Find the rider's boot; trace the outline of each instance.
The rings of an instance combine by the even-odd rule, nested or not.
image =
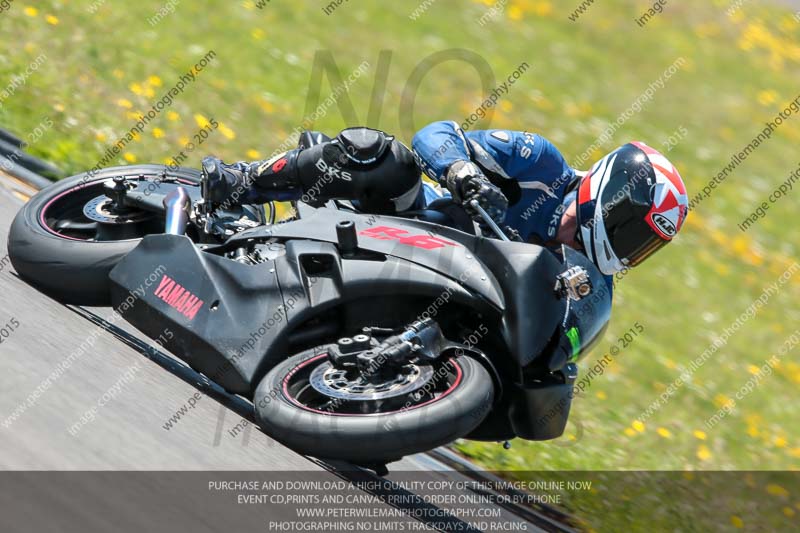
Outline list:
[[[287,201],[300,199],[302,188],[297,176],[296,160],[299,148],[264,161],[246,162],[227,164],[214,157],[205,157],[202,163],[205,189],[203,193],[204,197],[216,205],[233,206],[248,203],[263,203],[269,201]]]

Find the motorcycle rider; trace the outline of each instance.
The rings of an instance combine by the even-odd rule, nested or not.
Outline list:
[[[272,200],[299,200],[320,204],[330,199],[348,199],[362,211],[388,214],[424,208],[433,201],[448,195],[479,223],[483,222],[471,204],[474,199],[498,224],[512,228],[527,242],[553,247],[564,244],[583,251],[607,277],[639,264],[676,237],[688,213],[688,195],[678,171],[661,153],[641,142],[627,143],[605,156],[584,173],[570,167],[555,146],[540,135],[521,131],[491,130],[463,132],[456,122],[440,121],[428,125],[413,137],[413,153],[393,137],[371,128],[345,128],[334,140],[310,131],[301,136],[300,147],[264,161],[227,165],[210,156],[203,160],[204,196],[217,205],[227,202],[260,203]],[[443,191],[421,180],[420,169],[440,184]]]

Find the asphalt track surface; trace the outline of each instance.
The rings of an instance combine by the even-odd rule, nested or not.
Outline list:
[[[202,480],[215,479],[209,471],[262,472],[257,479],[270,478],[264,471],[279,471],[316,480],[371,478],[371,474],[301,456],[271,439],[251,424],[238,433],[233,429],[252,416],[250,404],[215,387],[123,321],[109,324],[109,310],[66,307],[35,290],[17,277],[8,260],[0,261],[0,326],[13,321],[18,324],[0,346],[0,467],[5,473],[0,476],[0,531],[215,531],[246,527],[255,531],[268,531],[264,517],[250,508],[230,507],[224,498],[176,496],[187,479],[163,481],[157,491],[150,480],[116,474],[112,471],[196,471]],[[0,257],[6,257],[7,230],[28,193],[24,185],[6,176],[0,176]],[[413,470],[415,480],[459,479],[459,475],[428,455],[418,455],[390,465],[389,480]],[[75,428],[84,414],[116,385],[113,398],[96,410],[94,420]],[[195,396],[195,406],[167,431],[163,425]],[[63,372],[32,402],[31,395],[60,364]],[[441,528],[441,522],[426,524],[421,531],[446,530],[478,531],[458,524]],[[34,471],[106,471],[107,477],[87,474],[68,476]],[[293,509],[275,507],[269,509],[269,517],[292,519]],[[520,518],[498,507],[504,520],[520,523]],[[66,369],[63,364],[69,353],[80,353]],[[79,350],[89,337],[95,340],[87,350]],[[540,530],[528,523],[526,531]]]

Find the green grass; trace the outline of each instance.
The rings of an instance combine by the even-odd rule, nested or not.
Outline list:
[[[627,121],[595,156],[631,139],[642,139],[660,150],[668,137],[683,127],[687,135],[670,153],[693,195],[763,128],[763,123],[800,93],[800,28],[788,9],[746,2],[736,18],[725,15],[729,2],[693,3],[669,2],[663,13],[640,29],[634,21],[650,3],[618,0],[597,1],[575,24],[567,18],[578,3],[510,0],[503,16],[481,28],[477,23],[488,3],[438,0],[414,23],[408,18],[417,2],[347,2],[328,17],[317,2],[271,2],[261,11],[250,2],[183,2],[154,29],[146,22],[164,3],[158,0],[106,1],[95,15],[86,11],[89,1],[17,1],[0,16],[0,79],[7,80],[44,52],[48,59],[0,109],[0,123],[24,136],[48,116],[55,124],[30,150],[73,174],[95,165],[109,145],[135,124],[134,111],[147,109],[161,93],[210,49],[218,58],[169,108],[177,115],[162,113],[127,151],[129,162],[163,162],[176,154],[206,116],[224,125],[184,164],[196,166],[207,152],[230,161],[269,155],[318,103],[307,96],[316,52],[329,49],[344,78],[366,59],[370,66],[348,94],[354,114],[335,105],[313,126],[330,132],[366,120],[381,49],[391,53],[378,126],[409,142],[414,128],[439,119],[463,120],[482,100],[478,72],[469,62],[451,60],[433,67],[419,85],[412,112],[402,101],[411,74],[421,61],[442,50],[467,48],[484,58],[499,81],[524,61],[532,65],[494,112],[490,126],[537,131],[554,141],[572,161],[679,56],[687,62],[640,112]],[[678,241],[626,278],[617,290],[614,316],[605,340],[586,362],[589,367],[638,319],[646,330],[573,405],[573,422],[559,442],[516,442],[510,452],[495,444],[462,443],[458,449],[487,467],[501,470],[740,469],[796,470],[800,464],[800,428],[795,404],[800,377],[796,348],[754,392],[738,402],[735,411],[710,430],[703,423],[750,378],[749,365],[761,366],[800,325],[800,276],[796,275],[643,426],[631,426],[654,399],[798,256],[797,192],[771,207],[767,216],[745,234],[736,227],[798,164],[799,116],[785,124],[697,208]],[[790,494],[784,507],[797,509],[800,494]],[[333,90],[327,79],[319,92],[320,102]]]

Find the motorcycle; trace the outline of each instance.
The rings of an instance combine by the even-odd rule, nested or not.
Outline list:
[[[323,205],[297,203],[289,220],[276,221],[276,205],[214,206],[203,200],[201,173],[194,169],[141,165],[109,168],[64,179],[40,191],[17,214],[9,234],[8,253],[19,276],[64,304],[113,307],[123,318],[154,340],[168,328],[172,333],[162,346],[223,388],[252,402],[260,428],[272,437],[302,454],[365,465],[380,465],[463,438],[494,441],[555,439],[563,433],[570,411],[578,361],[603,334],[610,312],[610,291],[603,276],[585,256],[566,246],[556,253],[541,247],[509,240],[498,226],[492,236],[475,235],[475,224],[458,221],[449,199],[439,200],[424,210],[392,216],[360,213],[350,203],[330,201]]]

